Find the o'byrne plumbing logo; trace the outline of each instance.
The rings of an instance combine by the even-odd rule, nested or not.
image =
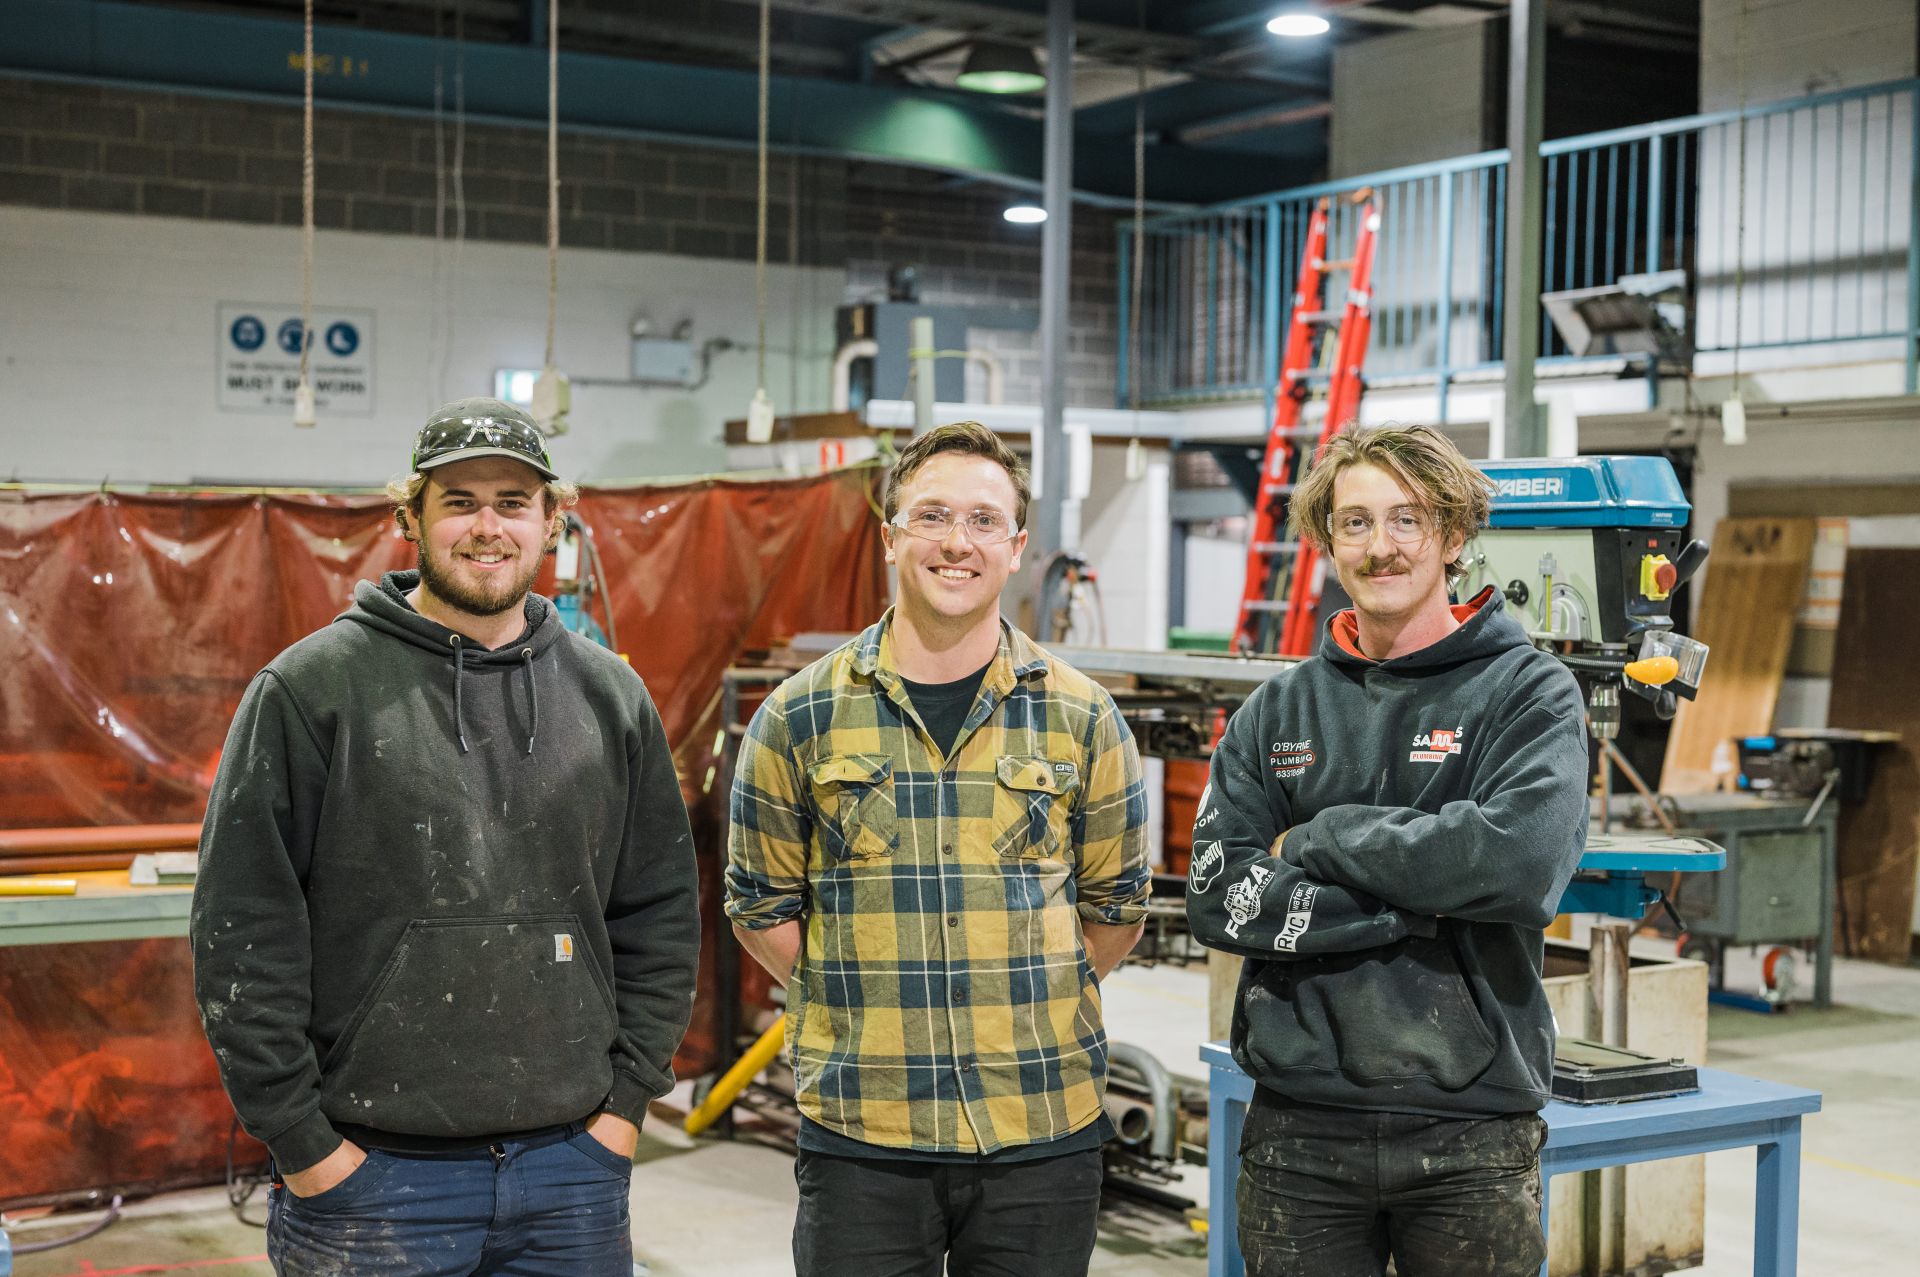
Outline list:
[[[1410,761],[1417,762],[1440,763],[1448,756],[1461,754],[1465,729],[1457,727],[1418,733],[1413,737]]]
[[[1300,777],[1317,760],[1310,738],[1297,741],[1276,741],[1270,746],[1269,764],[1276,779],[1290,779]]]

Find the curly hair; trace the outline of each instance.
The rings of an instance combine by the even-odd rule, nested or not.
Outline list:
[[[1290,502],[1289,525],[1295,539],[1309,542],[1324,553],[1331,552],[1330,518],[1333,512],[1335,482],[1342,471],[1356,464],[1372,464],[1392,474],[1433,520],[1442,545],[1456,534],[1468,539],[1487,522],[1494,486],[1445,435],[1430,427],[1390,424],[1377,427],[1352,427],[1329,440]],[[1457,559],[1445,565],[1449,582],[1466,574],[1467,567]]]

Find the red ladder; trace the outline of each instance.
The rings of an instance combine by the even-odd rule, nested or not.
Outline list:
[[[1235,632],[1234,651],[1310,655],[1325,569],[1313,545],[1283,540],[1291,494],[1329,440],[1356,419],[1364,386],[1362,373],[1372,322],[1371,274],[1380,215],[1370,191],[1362,190],[1352,198],[1364,203],[1353,257],[1338,261],[1326,260],[1330,204],[1322,198],[1311,215],[1290,318],[1248,548],[1243,593]],[[1329,333],[1336,336],[1324,418],[1318,428],[1298,424],[1310,393],[1306,377]],[[1328,275],[1346,270],[1349,281],[1337,328],[1325,303]],[[1315,439],[1311,456],[1294,441]]]

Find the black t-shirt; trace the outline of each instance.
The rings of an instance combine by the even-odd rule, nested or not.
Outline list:
[[[915,710],[919,714],[933,741],[943,756],[950,754],[973,704],[991,661],[971,674],[953,682],[930,684],[901,679]]]

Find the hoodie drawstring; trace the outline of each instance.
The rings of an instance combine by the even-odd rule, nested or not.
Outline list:
[[[533,663],[533,651],[531,647],[524,647],[521,651],[522,667],[525,672],[528,687],[530,707],[530,722],[528,742],[526,751],[528,756],[532,756],[534,752],[534,742],[537,731],[538,719],[537,681],[535,677]]]
[[[464,754],[470,751],[464,735],[462,696],[464,665],[464,649],[460,635],[449,635],[449,641],[455,652],[455,661],[453,687],[456,734],[460,748]]]

